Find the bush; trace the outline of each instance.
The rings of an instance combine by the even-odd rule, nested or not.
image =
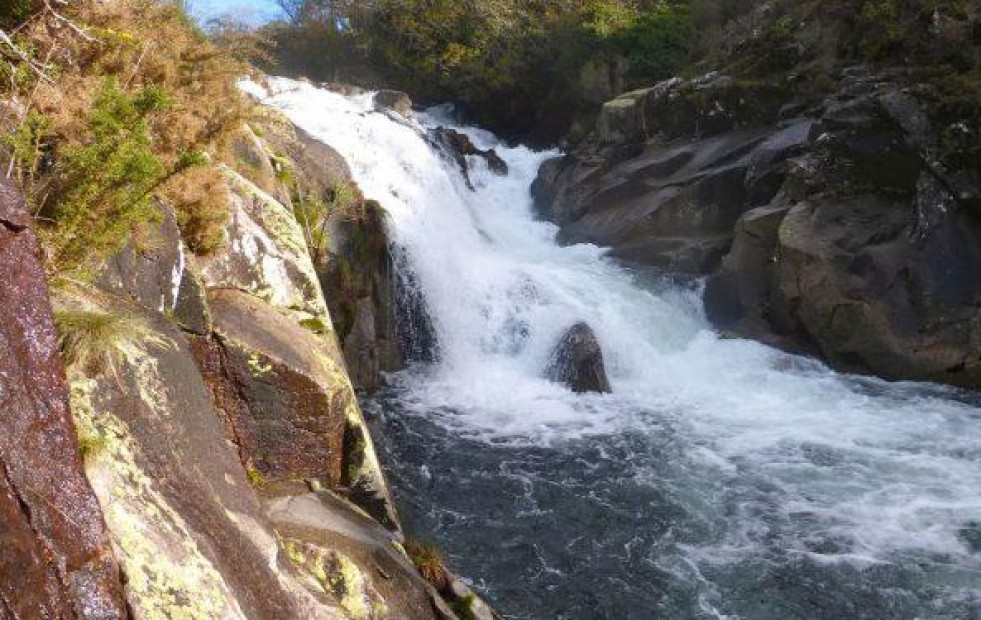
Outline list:
[[[243,40],[226,31],[223,39],[229,49],[216,47],[189,19],[175,0],[128,0],[124,2],[77,0],[58,9],[77,28],[70,28],[46,11],[18,25],[14,39],[16,50],[0,50],[8,62],[0,63],[0,98],[17,101],[19,105],[0,109],[0,121],[10,120],[20,128],[3,144],[35,212],[41,214],[51,270],[90,274],[154,215],[150,199],[158,196],[176,211],[183,237],[192,250],[205,253],[218,247],[228,210],[228,192],[220,169],[229,136],[247,119],[253,107],[238,90],[235,82],[248,68],[231,54],[246,48]]]
[[[47,223],[43,230],[53,264],[58,271],[73,271],[83,275],[91,273],[126,243],[134,231],[151,221],[156,213],[151,203],[152,193],[169,178],[200,162],[198,155],[191,153],[179,157],[168,171],[151,147],[150,126],[153,117],[173,103],[159,87],[147,86],[131,94],[121,91],[116,81],[110,78],[100,88],[84,128],[86,136],[83,142],[67,146],[57,155],[55,196],[50,205],[40,204]]]

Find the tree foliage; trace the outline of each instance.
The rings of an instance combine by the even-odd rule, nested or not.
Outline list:
[[[978,70],[981,0],[361,0],[282,0],[297,25],[278,32],[281,56],[289,58],[287,70],[313,77],[401,87],[422,100],[452,99],[469,111],[473,119],[527,138],[531,130],[545,131],[545,138],[555,138],[583,110],[596,109],[595,93],[610,96],[621,90],[644,86],[676,73],[712,67],[752,79],[773,79],[793,73],[818,85],[848,64],[951,66],[958,73]]]

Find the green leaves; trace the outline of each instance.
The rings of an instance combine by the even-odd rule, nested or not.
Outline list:
[[[53,207],[53,224],[47,232],[55,266],[59,271],[74,271],[81,276],[87,275],[123,246],[138,227],[151,221],[157,215],[151,203],[151,194],[168,178],[206,160],[199,152],[182,153],[169,170],[155,154],[150,136],[153,116],[172,105],[172,99],[158,87],[148,86],[131,93],[122,90],[115,79],[109,78],[103,82],[86,123],[88,136],[84,141],[65,148],[58,160],[59,183],[62,193]]]

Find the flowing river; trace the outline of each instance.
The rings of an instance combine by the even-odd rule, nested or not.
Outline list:
[[[438,360],[389,377],[389,387],[365,402],[410,535],[435,542],[454,565],[508,618],[707,618],[790,619],[981,618],[981,411],[977,397],[948,388],[835,374],[821,364],[747,341],[721,338],[703,319],[698,290],[621,268],[594,246],[559,247],[553,226],[534,219],[529,188],[542,161],[558,153],[506,147],[485,131],[461,127],[479,147],[495,147],[511,168],[508,177],[493,176],[479,158],[472,161],[472,191],[457,168],[425,139],[425,130],[441,123],[437,111],[404,123],[373,110],[370,95],[347,98],[303,83],[274,79],[265,101],[344,155],[365,195],[384,204],[401,262],[428,308],[439,346]],[[550,352],[565,330],[580,320],[592,326],[602,343],[614,395],[580,397],[540,377]]]

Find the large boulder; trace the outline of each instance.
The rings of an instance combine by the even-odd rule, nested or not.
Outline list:
[[[119,569],[110,546],[99,503],[82,470],[75,430],[69,408],[68,389],[59,355],[45,272],[40,262],[40,249],[20,194],[5,180],[0,178],[0,351],[0,478],[0,616],[16,618],[127,618],[128,614],[122,593]]]
[[[217,617],[228,618],[285,617],[334,618],[340,606],[310,593],[279,547],[240,459],[233,435],[227,432],[193,357],[185,334],[164,316],[90,287],[74,286],[60,291],[57,300],[59,311],[112,317],[124,326],[114,342],[104,344],[104,362],[70,367],[72,410],[85,450],[84,467],[105,513],[111,539],[126,578],[126,602],[136,617]]]
[[[575,393],[585,393],[589,392],[608,393],[612,391],[606,372],[601,346],[593,330],[585,323],[577,323],[566,332],[551,353],[545,373],[547,379],[565,384]]]
[[[532,189],[540,215],[560,225],[560,243],[590,243],[611,248],[611,255],[630,263],[656,266],[665,270],[693,275],[711,274],[730,247],[736,222],[750,208],[767,204],[778,191],[788,171],[787,161],[811,140],[812,123],[806,119],[793,120],[774,128],[765,124],[777,118],[773,96],[761,86],[758,92],[726,77],[711,74],[696,80],[669,80],[649,89],[629,92],[603,106],[593,135],[565,157],[545,162]],[[751,97],[759,97],[759,109],[749,104]]]

